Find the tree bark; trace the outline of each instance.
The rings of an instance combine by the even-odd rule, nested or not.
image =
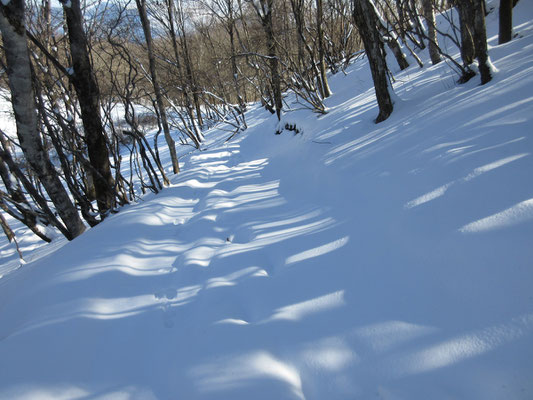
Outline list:
[[[71,79],[79,101],[87,148],[90,162],[96,172],[92,174],[98,207],[102,218],[113,208],[115,200],[114,181],[111,171],[109,159],[109,153],[100,114],[100,96],[89,57],[87,40],[83,25],[83,19],[80,6],[80,0],[71,0],[62,3],[66,18],[71,56],[73,65]]]
[[[509,42],[512,38],[512,26],[513,28],[512,20],[513,0],[500,0],[499,17],[499,39],[498,43],[501,44]]]
[[[280,119],[282,106],[281,80],[279,70],[279,62],[276,51],[276,43],[273,28],[272,9],[273,11],[274,0],[259,0],[259,5],[252,0],[247,0],[250,1],[256,12],[261,22],[265,34],[267,49],[267,53],[270,72],[270,84],[272,91],[276,116]]]
[[[373,14],[372,18],[375,22],[378,30],[382,36],[382,40],[386,42],[387,45],[394,55],[397,62],[401,71],[409,67],[409,64],[405,55],[402,50],[399,42],[398,37],[394,31],[388,31],[386,24],[375,5],[373,0],[367,0],[369,12]]]
[[[178,74],[178,78],[182,86],[182,92],[191,126],[192,125],[194,137],[191,137],[197,148],[199,148],[203,137],[195,121],[192,103],[189,92],[188,85],[184,79],[182,71],[182,65],[180,61],[180,57],[178,48],[178,44],[175,26],[175,7],[174,0],[166,0],[169,28],[176,66],[176,69]]]
[[[473,63],[475,56],[475,49],[473,35],[474,37],[474,11],[472,8],[471,0],[455,0],[455,3],[458,9],[460,25],[461,39],[461,47],[460,51],[464,66],[467,66]]]
[[[269,57],[269,62],[271,73],[271,83],[273,92],[275,108],[278,119],[280,120],[282,105],[281,81],[279,71],[279,63],[276,51],[276,46],[273,28],[272,10],[273,4],[273,0],[261,0],[261,2],[266,4],[266,12],[263,21],[263,27],[266,35],[267,47],[267,53]]]
[[[7,72],[12,98],[12,102],[20,145],[31,168],[37,175],[47,192],[65,226],[63,233],[70,240],[84,232],[85,227],[67,192],[61,182],[45,150],[39,134],[37,113],[32,83],[32,74],[25,30],[24,15],[24,0],[12,0],[6,5],[0,5],[0,25],[7,64]]]
[[[428,39],[429,43],[428,45],[430,57],[432,64],[435,65],[442,61],[438,48],[438,46],[435,17],[433,5],[433,0],[423,0],[423,5],[424,17],[426,21],[428,29]]]
[[[492,80],[492,72],[490,60],[488,53],[485,19],[485,9],[483,0],[473,0],[473,9],[475,10],[474,23],[474,41],[476,57],[478,61],[481,78],[481,85],[485,84]]]
[[[389,91],[389,82],[387,74],[388,69],[386,63],[384,47],[382,39],[377,27],[377,23],[375,14],[371,8],[373,6],[366,0],[353,0],[354,8],[353,15],[355,23],[363,40],[365,51],[369,61],[371,71],[379,109],[379,113],[375,121],[377,123],[384,121],[389,117],[393,110],[393,103]]]
[[[10,243],[13,242],[15,246],[20,259],[23,260],[23,255],[19,247],[15,234],[7,222],[2,214],[0,212],[0,225],[2,228],[7,238]]]
[[[236,57],[235,36],[235,21],[233,5],[233,0],[226,0],[228,10],[228,14],[227,29],[230,40],[231,62],[232,72],[233,78],[237,99],[241,113],[244,113],[246,110],[246,105],[241,94],[241,91],[238,78],[238,70]]]
[[[141,21],[147,47],[150,73],[156,98],[156,102],[164,132],[164,136],[168,146],[171,157],[173,168],[173,172],[176,174],[180,172],[178,159],[177,157],[175,143],[171,136],[167,118],[167,116],[156,71],[155,59],[153,51],[152,37],[148,18],[146,10],[146,4],[145,0],[136,0],[136,3]]]
[[[318,61],[320,72],[321,89],[323,98],[327,98],[331,96],[332,93],[328,83],[325,60],[325,55],[323,33],[322,29],[323,17],[323,9],[322,0],[316,0],[317,14],[317,23],[318,57]]]

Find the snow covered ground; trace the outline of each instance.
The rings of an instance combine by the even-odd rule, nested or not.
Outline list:
[[[399,98],[391,118],[376,126],[372,120],[378,115],[367,63],[361,61],[330,79],[334,94],[327,102],[330,112],[321,118],[305,110],[286,113],[283,122],[296,123],[303,133],[274,135],[277,119],[256,106],[246,115],[250,128],[226,144],[227,132],[209,132],[206,150],[181,157],[182,171],[160,195],[147,195],[141,203],[129,206],[72,242],[42,247],[48,253],[0,278],[0,399],[341,399],[533,399],[533,44],[533,4],[522,0],[515,10],[516,40],[497,47],[497,15],[488,16],[491,58],[499,71],[492,82],[480,88],[479,77],[459,87],[448,65],[417,67],[396,74],[395,90]],[[14,262],[3,241],[6,264]]]

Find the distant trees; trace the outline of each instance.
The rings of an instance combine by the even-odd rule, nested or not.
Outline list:
[[[40,3],[12,0],[1,3],[0,27],[3,43],[0,53],[0,63],[7,73],[0,75],[0,87],[9,88],[17,129],[17,138],[0,133],[0,208],[2,213],[20,221],[43,240],[51,240],[47,226],[53,227],[70,239],[103,220],[107,215],[147,191],[159,192],[169,180],[159,155],[160,135],[169,148],[174,174],[179,172],[176,144],[201,148],[205,130],[223,120],[230,138],[247,128],[245,113],[249,101],[258,101],[279,118],[293,106],[284,101],[284,93],[291,90],[298,105],[320,113],[327,113],[326,100],[331,94],[327,73],[342,71],[356,58],[364,54],[368,57],[379,109],[376,122],[385,121],[394,110],[393,93],[394,71],[406,69],[412,60],[423,68],[421,53],[428,48],[432,64],[445,60],[460,76],[460,82],[465,82],[479,72],[482,84],[490,81],[493,69],[488,54],[483,0],[173,0],[156,1],[136,0],[136,10],[119,0],[86,3],[79,0],[62,0],[59,9],[49,0]],[[500,41],[512,38],[512,8],[517,0],[500,0]],[[438,43],[445,38],[459,47],[461,59],[443,50]],[[440,13],[439,20],[447,19],[455,32],[440,31],[434,13]],[[0,220],[6,234],[12,236],[8,217]],[[153,141],[145,135],[148,129],[157,129]]]

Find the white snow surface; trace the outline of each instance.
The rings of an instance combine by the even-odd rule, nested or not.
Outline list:
[[[303,135],[287,131],[274,136],[278,120],[256,105],[246,114],[250,128],[225,144],[229,132],[214,129],[207,133],[204,150],[181,155],[182,171],[160,195],[149,194],[71,242],[57,240],[39,249],[34,239],[23,237],[20,242],[28,262],[15,270],[16,256],[3,238],[0,247],[0,399],[433,399],[533,399],[533,4],[522,0],[515,9],[515,39],[506,45],[497,46],[497,14],[488,16],[491,59],[499,70],[491,83],[479,87],[479,76],[463,86],[455,84],[456,77],[445,63],[420,69],[415,65],[396,75],[397,104],[390,119],[374,125],[377,109],[368,66],[363,59],[330,79],[334,94],[327,102],[329,114],[319,117],[306,110],[285,113],[284,118],[302,129]]]

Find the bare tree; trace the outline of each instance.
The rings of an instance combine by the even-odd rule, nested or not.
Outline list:
[[[92,168],[92,177],[96,194],[98,206],[102,219],[114,208],[115,200],[114,180],[111,171],[109,159],[109,153],[100,114],[100,95],[89,56],[88,44],[83,24],[84,20],[80,9],[80,0],[62,0],[63,8],[66,18],[72,63],[71,79],[76,91],[80,108],[89,158]]]
[[[276,43],[273,25],[273,14],[274,0],[246,0],[251,3],[259,18],[265,34],[267,49],[267,54],[270,70],[270,86],[272,91],[276,115],[280,120],[282,105],[281,78],[280,76],[278,56],[276,50]]]
[[[65,226],[58,226],[69,240],[81,234],[86,229],[59,178],[57,173],[46,152],[39,134],[36,106],[32,84],[32,72],[27,43],[24,16],[24,0],[13,0],[6,4],[0,4],[0,29],[2,36],[7,64],[7,71],[12,98],[13,109],[15,117],[19,142],[28,162],[41,181]]]
[[[492,80],[492,67],[488,53],[485,19],[485,4],[483,0],[471,0],[473,3],[473,10],[475,11],[474,18],[474,40],[476,57],[478,61],[481,78],[481,85],[485,84]]]
[[[513,25],[512,21],[513,5],[513,0],[500,0],[499,15],[499,36],[498,43],[501,44],[511,41],[512,37]]]
[[[316,16],[317,31],[318,51],[318,61],[320,73],[320,85],[321,91],[323,98],[331,97],[331,89],[330,89],[327,77],[325,59],[325,55],[323,25],[323,7],[322,0],[316,0],[316,9],[317,7]]]
[[[430,57],[433,65],[437,64],[442,60],[439,51],[438,46],[434,8],[433,0],[423,0],[423,7],[424,17],[426,20],[428,31],[428,45]]]
[[[457,7],[459,16],[461,39],[461,57],[465,66],[467,66],[473,63],[475,56],[474,33],[474,15],[473,4],[471,0],[454,0]]]
[[[179,165],[174,141],[171,136],[165,108],[157,74],[152,42],[152,36],[149,22],[146,10],[146,0],[136,0],[136,3],[144,33],[147,49],[151,78],[155,93],[157,106],[164,132],[165,139],[167,143],[171,157],[173,168],[175,174],[179,173]]]
[[[387,119],[393,111],[393,103],[389,92],[390,88],[390,83],[387,74],[388,70],[386,62],[386,58],[382,38],[377,27],[376,15],[372,6],[368,0],[353,0],[353,15],[355,23],[363,40],[365,51],[369,61],[371,71],[379,109],[379,113],[375,121],[378,123]]]
[[[375,14],[372,17],[373,21],[375,21],[376,26],[382,37],[382,41],[387,44],[387,45],[394,55],[397,62],[401,70],[403,70],[409,67],[409,64],[406,57],[401,48],[396,31],[387,29],[387,24],[377,8],[373,0],[367,0],[369,13]]]

